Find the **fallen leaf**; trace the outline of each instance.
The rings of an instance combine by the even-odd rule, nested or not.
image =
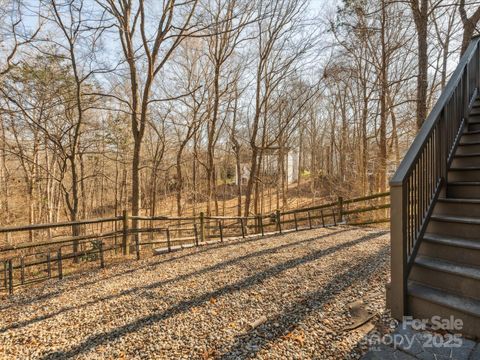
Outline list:
[[[284,336],[282,337],[285,339],[291,340],[296,342],[301,346],[305,345],[304,344],[305,338],[303,331],[296,334],[291,332]]]
[[[216,353],[215,349],[207,349],[203,351],[202,355],[202,359],[205,360],[213,359],[215,357]]]

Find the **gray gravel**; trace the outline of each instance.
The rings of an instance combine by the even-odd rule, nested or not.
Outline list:
[[[389,320],[385,308],[385,284],[388,280],[389,256],[389,234],[382,230],[337,227],[292,233],[260,239],[237,241],[186,250],[117,265],[66,278],[62,281],[51,280],[35,287],[17,291],[13,297],[3,297],[0,307],[0,358],[5,359],[226,359],[247,358],[270,359],[357,359],[367,349],[358,342],[377,322],[384,323]],[[371,322],[354,330],[343,330],[352,323],[347,304],[362,298],[374,318]]]

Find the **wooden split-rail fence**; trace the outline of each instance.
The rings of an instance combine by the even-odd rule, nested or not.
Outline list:
[[[338,198],[336,201],[321,205],[245,217],[229,216],[206,216],[203,212],[198,216],[184,217],[148,216],[129,216],[125,210],[121,216],[105,218],[48,224],[41,224],[0,228],[0,235],[4,235],[9,244],[0,247],[0,263],[3,267],[0,285],[6,293],[12,294],[15,287],[28,285],[55,277],[61,279],[66,275],[91,268],[92,264],[104,268],[107,261],[114,263],[127,258],[139,259],[143,256],[168,252],[184,248],[220,243],[226,240],[247,238],[253,236],[263,236],[343,224],[360,226],[387,223],[389,219],[389,192],[351,199]],[[30,238],[38,239],[34,241],[22,241]]]

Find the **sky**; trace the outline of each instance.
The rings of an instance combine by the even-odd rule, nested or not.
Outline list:
[[[339,0],[310,0],[310,7],[312,11],[320,15],[327,13],[331,13],[330,12],[335,10],[337,5],[342,1]]]

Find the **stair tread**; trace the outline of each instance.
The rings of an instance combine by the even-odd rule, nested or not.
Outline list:
[[[476,170],[480,170],[480,166],[459,166],[455,167],[452,167],[448,170],[451,171],[467,171]]]
[[[426,233],[423,238],[424,241],[433,242],[439,244],[470,249],[473,250],[480,250],[480,241],[457,237],[453,237],[445,235]]]
[[[466,265],[452,262],[441,259],[431,257],[423,256],[417,256],[415,259],[415,265],[416,265],[443,272],[461,276],[470,278],[480,280],[480,268],[470,265]]]
[[[480,217],[470,217],[462,216],[442,215],[433,215],[432,214],[431,219],[438,221],[451,222],[463,223],[468,224],[476,224],[480,225]]]
[[[473,135],[480,134],[480,130],[473,130],[471,131],[466,131],[462,134],[465,135]],[[480,115],[480,111],[478,114]]]
[[[480,153],[474,153],[470,154],[456,154],[455,153],[454,158],[458,158],[473,157],[480,157]],[[480,122],[479,123],[480,125]]]
[[[480,181],[450,181],[449,180],[448,185],[480,185]]]
[[[472,298],[453,294],[449,292],[430,287],[416,282],[410,281],[408,285],[408,291],[409,295],[443,306],[477,317],[480,317],[480,301]]]
[[[439,203],[440,202],[451,203],[465,203],[476,204],[480,204],[480,199],[470,198],[438,198]]]
[[[463,143],[460,139],[459,146],[465,146],[480,145],[480,141],[464,142]]]

